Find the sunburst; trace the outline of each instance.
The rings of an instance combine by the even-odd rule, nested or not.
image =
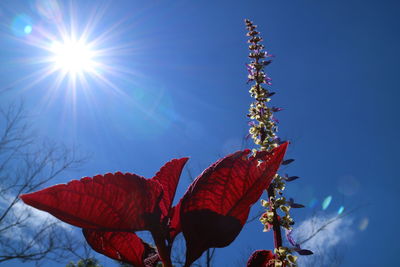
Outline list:
[[[72,38],[68,38],[61,42],[55,41],[51,44],[50,50],[53,54],[51,58],[53,62],[55,69],[67,73],[71,75],[82,74],[90,72],[95,72],[95,68],[99,65],[95,60],[96,55],[96,51],[92,49],[84,40],[75,40]]]
[[[53,23],[40,23],[36,25],[31,22],[30,18],[24,15],[14,24],[18,27],[15,31],[18,39],[26,44],[37,48],[35,55],[24,57],[23,62],[29,65],[35,65],[35,71],[15,82],[12,86],[22,88],[19,84],[24,83],[22,89],[32,88],[45,80],[49,81],[46,93],[43,97],[43,103],[48,106],[60,93],[64,93],[72,105],[76,102],[78,95],[89,97],[94,95],[90,92],[95,88],[101,88],[113,93],[124,94],[113,82],[113,77],[131,72],[114,63],[115,58],[130,52],[132,47],[120,43],[116,44],[114,40],[126,30],[119,26],[122,20],[105,28],[99,27],[99,23],[104,16],[106,7],[97,8],[89,12],[84,23],[78,21],[76,8],[71,5],[69,9],[61,6],[58,1],[53,1],[52,10],[46,10],[46,15],[51,18]],[[50,17],[50,11],[55,12]],[[85,93],[80,94],[81,90]]]

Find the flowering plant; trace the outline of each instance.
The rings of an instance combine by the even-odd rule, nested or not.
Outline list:
[[[262,84],[270,85],[270,80],[262,70],[272,61],[263,59],[271,56],[262,50],[261,39],[252,23],[246,19],[251,52],[249,56],[253,61],[248,65],[249,82],[256,82],[249,91],[256,101],[250,107],[249,116],[251,120],[250,134],[260,149],[238,151],[219,160],[202,172],[189,187],[176,206],[172,205],[181,173],[188,158],[174,159],[165,164],[150,180],[132,173],[111,173],[70,181],[69,183],[52,186],[37,192],[21,195],[21,199],[27,204],[51,214],[65,222],[81,228],[84,236],[93,249],[111,258],[140,267],[155,266],[160,260],[164,267],[172,267],[171,256],[172,244],[178,233],[182,232],[186,241],[186,260],[184,266],[188,267],[210,247],[227,247],[237,236],[247,220],[251,206],[259,199],[264,190],[268,189],[269,197],[263,204],[269,210],[260,218],[266,229],[274,228],[275,238],[275,255],[270,251],[258,251],[250,258],[248,266],[265,266],[266,263],[278,266],[295,262],[295,257],[289,254],[290,250],[282,247],[280,226],[290,229],[293,222],[289,215],[289,209],[295,205],[275,195],[284,189],[284,182],[296,178],[278,176],[276,172],[281,164],[287,164],[292,160],[283,160],[289,142],[282,142],[276,137],[277,123],[273,113],[282,110],[274,107],[270,108],[266,105],[273,93],[263,88]],[[154,241],[155,247],[145,242],[136,235],[136,231],[149,231]],[[286,215],[280,219],[276,211],[279,207]]]
[[[264,72],[264,68],[270,64],[272,55],[264,50],[264,46],[255,25],[251,21],[246,19],[245,22],[248,33],[247,32],[250,54],[249,52],[250,64],[246,64],[248,72],[248,80],[252,85],[249,91],[251,95],[255,100],[251,103],[248,116],[251,120],[249,123],[250,128],[249,132],[255,144],[260,146],[258,149],[254,149],[254,153],[270,152],[283,143],[277,135],[279,121],[275,118],[274,113],[284,110],[279,107],[269,107],[268,104],[275,92],[270,91],[268,87],[272,85],[272,79]],[[266,212],[261,216],[260,220],[264,227],[264,231],[268,231],[272,229],[274,233],[274,252],[267,250],[260,250],[253,253],[248,262],[248,267],[257,267],[272,266],[279,267],[283,266],[294,267],[296,266],[297,257],[291,254],[295,252],[301,255],[309,255],[313,253],[308,250],[301,249],[290,235],[294,221],[290,214],[290,208],[301,208],[305,206],[295,203],[293,199],[286,200],[283,194],[286,185],[285,183],[298,179],[300,177],[287,175],[283,176],[276,174],[267,189],[269,199],[261,201],[262,206],[266,208]],[[281,226],[288,231],[287,238],[290,244],[294,246],[293,248],[284,247],[282,241]],[[294,159],[287,159],[282,162],[282,166],[292,163]],[[278,211],[280,210],[284,215],[279,217]]]

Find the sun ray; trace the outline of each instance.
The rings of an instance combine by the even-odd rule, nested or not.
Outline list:
[[[109,9],[109,5],[101,5],[87,10],[82,21],[77,20],[83,18],[81,11],[76,9],[73,4],[66,4],[59,2],[56,13],[60,16],[52,23],[37,23],[32,26],[32,32],[23,38],[16,36],[15,40],[33,48],[31,55],[25,56],[20,63],[25,65],[29,71],[28,75],[24,76],[13,85],[23,91],[46,84],[42,91],[41,97],[38,103],[38,110],[45,112],[53,107],[55,103],[62,101],[61,106],[66,115],[70,112],[71,118],[75,116],[81,104],[92,107],[102,109],[98,101],[107,94],[111,97],[122,100],[130,99],[134,106],[150,118],[157,119],[139,99],[133,99],[130,90],[122,89],[121,84],[127,83],[138,83],[146,77],[140,68],[132,68],[125,59],[127,55],[130,57],[138,55],[138,51],[149,49],[148,45],[149,41],[142,38],[138,38],[127,40],[124,35],[129,31],[137,31],[136,27],[140,26],[140,22],[125,24],[136,15],[131,13],[115,19],[109,26],[104,27],[104,18]],[[42,10],[49,19],[54,17],[49,10]],[[90,108],[91,112],[98,112]]]

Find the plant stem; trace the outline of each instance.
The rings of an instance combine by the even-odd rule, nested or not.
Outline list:
[[[173,267],[170,256],[171,252],[171,248],[165,244],[165,240],[162,235],[155,233],[152,231],[151,233],[154,241],[157,247],[158,253],[160,257],[163,264],[163,267]]]
[[[266,86],[271,85],[271,80],[264,71],[264,67],[270,64],[271,60],[264,60],[269,57],[268,52],[264,52],[264,46],[260,43],[263,39],[259,36],[259,32],[255,29],[258,27],[249,20],[245,20],[246,26],[248,31],[247,36],[249,36],[249,51],[250,49],[249,57],[252,61],[248,64],[249,80],[255,83],[250,90],[250,94],[255,100],[250,106],[248,117],[253,120],[252,125],[249,131],[253,139],[255,144],[260,146],[256,151],[272,151],[279,143],[276,138],[277,122],[273,117],[274,109],[268,106],[270,99],[271,93],[268,89],[263,87],[263,83]],[[274,234],[274,245],[276,249],[282,247],[282,238],[280,218],[279,217],[275,206],[271,205],[270,207],[273,214],[272,227]],[[275,185],[272,181],[267,190],[269,198],[275,200]]]
[[[278,248],[282,246],[282,237],[281,228],[279,222],[279,218],[277,213],[274,206],[273,208],[272,206],[273,218],[273,224],[274,240],[274,244],[275,248]],[[273,185],[271,184],[268,188],[268,190],[267,190],[269,198],[273,197],[274,199],[275,197],[275,191]]]

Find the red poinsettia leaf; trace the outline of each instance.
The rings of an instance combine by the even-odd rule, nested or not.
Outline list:
[[[247,263],[247,267],[274,267],[275,265],[273,261],[273,260],[275,257],[275,255],[269,250],[257,250],[252,254]]]
[[[203,252],[212,247],[225,247],[232,243],[243,227],[239,221],[233,217],[221,215],[209,210],[197,210],[189,212],[184,215],[181,212],[181,216],[182,231],[186,241],[186,262],[184,267],[188,267],[203,254]]]
[[[135,267],[142,267],[155,266],[155,264],[150,265],[149,263],[150,259],[155,258],[153,263],[157,262],[158,256],[156,250],[141,239],[136,234],[129,232],[109,232],[87,229],[82,229],[83,233],[88,243],[94,250],[111,258],[120,261],[131,264]]]
[[[287,147],[287,143],[285,143],[276,148],[270,153],[266,153],[261,157],[249,157],[250,150],[239,151],[224,158],[215,163],[203,172],[193,183],[185,194],[182,201],[180,214],[181,218],[182,230],[186,240],[187,247],[186,262],[187,267],[202,254],[207,249],[211,247],[223,247],[228,245],[234,240],[241,230],[247,219],[251,205],[255,203],[260,197],[264,189],[268,187],[280,165],[282,161]]]
[[[80,180],[74,180],[66,184],[55,185],[37,192],[21,195],[21,199],[27,204],[39,209],[50,213],[61,220],[70,224],[83,228],[111,231],[124,231],[147,230],[151,228],[153,223],[159,223],[159,216],[158,205],[162,195],[162,188],[158,182],[141,177],[137,175],[128,173],[124,174],[119,172],[114,174],[98,175],[92,178],[86,177]]]
[[[180,210],[181,202],[179,202],[176,206],[172,207],[171,212],[170,231],[171,229],[170,236],[171,240],[173,241],[178,234],[182,231],[181,227],[180,218]]]
[[[178,182],[183,168],[188,159],[189,158],[183,158],[179,159],[174,159],[164,165],[157,173],[152,179],[156,180],[162,185],[163,191],[163,195],[160,204],[161,211],[163,216],[168,216],[175,194]]]

